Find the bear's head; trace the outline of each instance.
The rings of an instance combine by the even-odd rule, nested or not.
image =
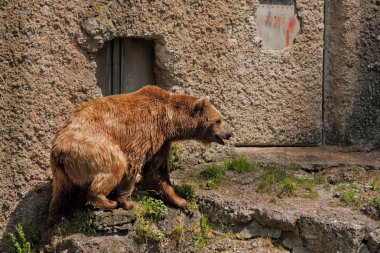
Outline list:
[[[175,100],[175,109],[174,109],[178,125],[182,134],[178,137],[185,139],[195,139],[205,144],[209,144],[213,142],[223,145],[225,140],[227,140],[232,136],[232,132],[224,121],[224,117],[222,115],[211,103],[208,97],[195,98],[195,97],[184,95],[178,95]]]
[[[197,100],[194,107],[193,112],[197,118],[201,119],[198,124],[198,127],[200,135],[196,139],[206,144],[214,142],[224,145],[224,140],[228,140],[232,136],[232,132],[227,125],[224,120],[224,118],[220,112],[213,106],[209,100],[209,97],[202,97]]]

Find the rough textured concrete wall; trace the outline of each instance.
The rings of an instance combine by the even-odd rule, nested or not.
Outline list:
[[[380,1],[335,1],[329,0],[327,6],[326,19],[327,23],[326,30],[326,55],[325,78],[326,89],[325,96],[326,104],[325,111],[326,133],[326,143],[354,143],[361,140],[373,141],[380,132],[380,48],[379,44],[380,38],[380,20],[379,16],[380,6]]]
[[[51,174],[48,167],[48,155],[52,136],[63,117],[79,103],[92,97],[94,93],[99,92],[96,82],[95,75],[96,66],[87,53],[77,45],[77,40],[83,35],[79,24],[82,20],[87,7],[79,1],[2,1],[0,8],[1,21],[0,30],[1,37],[0,52],[0,120],[1,165],[0,172],[0,237],[8,225],[8,221],[19,221],[33,217],[45,219],[49,187],[48,182]]]
[[[2,39],[0,46],[0,118],[1,144],[0,235],[13,223],[32,216],[45,218],[49,195],[49,179],[48,156],[51,139],[59,123],[69,111],[82,102],[100,95],[100,90],[96,85],[96,68],[95,55],[105,42],[116,37],[135,37],[155,39],[155,44],[158,84],[173,91],[197,95],[210,95],[212,100],[232,124],[236,134],[235,143],[276,144],[319,143],[321,129],[323,0],[310,1],[302,0],[297,1],[297,9],[302,22],[302,30],[292,47],[278,51],[262,51],[256,32],[254,13],[259,3],[255,1],[198,1],[194,0],[178,1],[26,1],[6,1],[1,2],[0,10],[1,20],[0,32]],[[210,153],[197,156],[202,160],[211,160],[214,155]]]

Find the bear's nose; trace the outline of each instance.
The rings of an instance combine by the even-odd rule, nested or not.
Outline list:
[[[225,139],[229,140],[233,135],[233,132],[231,131],[227,131],[225,135]]]

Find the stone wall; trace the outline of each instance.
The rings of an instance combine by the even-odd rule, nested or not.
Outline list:
[[[323,0],[298,0],[295,7],[301,22],[301,31],[297,36],[293,46],[280,50],[264,50],[256,31],[255,13],[260,3],[256,0],[246,1],[215,0],[211,1],[188,0],[182,1],[169,0],[165,1],[48,1],[17,1],[3,0],[0,5],[0,123],[0,157],[1,161],[0,194],[0,236],[15,223],[33,217],[45,218],[49,197],[51,173],[48,167],[50,143],[59,123],[71,110],[84,101],[102,96],[100,89],[96,84],[96,53],[107,41],[120,37],[135,37],[155,40],[155,47],[157,84],[172,91],[196,95],[210,95],[212,101],[222,112],[235,130],[235,138],[232,143],[267,145],[317,144],[321,142],[322,115],[323,9]],[[198,144],[193,144],[189,150],[196,162],[209,161],[226,154],[226,149],[219,149],[219,154],[207,152]],[[358,86],[364,89],[368,75],[363,74]],[[365,66],[367,73],[378,73],[369,69],[379,69],[371,59],[371,68]],[[338,123],[356,121],[330,116]],[[365,103],[357,105],[357,115],[366,108]],[[378,43],[368,34],[369,43]],[[364,48],[366,41],[363,37],[359,44]],[[352,87],[356,87],[354,81],[349,82]],[[331,88],[334,81],[328,80]],[[359,74],[362,67],[356,67]],[[333,101],[328,108],[333,108]],[[364,21],[373,24],[371,20]]]

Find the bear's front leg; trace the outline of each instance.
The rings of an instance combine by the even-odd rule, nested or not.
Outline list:
[[[151,160],[151,161],[144,165],[142,178],[144,187],[148,189],[155,190],[161,197],[177,207],[184,208],[187,206],[187,201],[176,194],[171,184],[169,176],[169,160],[170,142],[164,144]]]

